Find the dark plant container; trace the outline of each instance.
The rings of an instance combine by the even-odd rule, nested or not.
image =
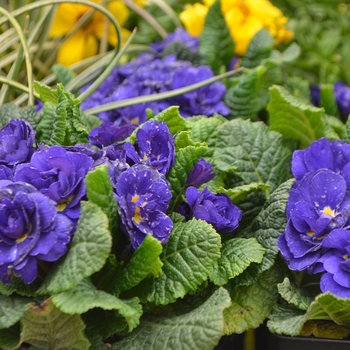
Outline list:
[[[276,347],[276,350],[350,350],[350,340],[344,340],[330,339],[311,337],[294,337],[288,336],[274,335]]]

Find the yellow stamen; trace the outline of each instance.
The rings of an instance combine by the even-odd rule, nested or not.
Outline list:
[[[346,260],[350,259],[349,258],[348,254],[346,254],[342,257]]]
[[[69,196],[66,200],[66,201],[63,202],[58,204],[57,206],[57,210],[59,211],[63,211],[66,207],[73,199],[74,198],[73,196]]]
[[[24,241],[28,236],[27,234],[24,234],[16,240],[16,243],[20,243]]]
[[[136,207],[135,212],[133,218],[133,219],[137,224],[141,222],[142,220],[141,214],[140,212],[140,208],[138,207]]]
[[[136,194],[132,197],[131,201],[134,203],[138,201],[139,197],[140,196]]]
[[[331,209],[329,206],[326,206],[322,211],[323,213],[331,216],[334,217],[337,215],[336,211]]]
[[[308,236],[312,237],[313,236],[315,232],[314,231],[310,231],[306,233]]]

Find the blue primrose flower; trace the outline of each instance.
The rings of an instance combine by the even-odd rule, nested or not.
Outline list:
[[[35,279],[37,275],[37,260],[48,261],[53,262],[63,256],[67,251],[70,240],[73,227],[72,221],[66,216],[57,212],[56,204],[32,186],[25,183],[4,180],[0,182],[0,280],[6,284],[10,284],[13,276],[19,277],[27,284],[32,283]]]
[[[173,225],[172,220],[165,214],[172,196],[168,183],[159,172],[147,166],[141,164],[132,166],[121,174],[116,185],[116,198],[118,203],[120,216],[125,230],[129,236],[133,248],[136,249],[143,241],[147,234],[150,234],[164,244],[168,241]]]
[[[341,140],[330,141],[326,138],[321,138],[312,143],[309,147],[304,150],[298,150],[293,153],[292,166],[292,173],[297,180],[300,180],[306,173],[315,171],[322,168],[326,168],[332,170],[337,173],[340,173],[346,180],[348,187],[350,187],[350,144]]]
[[[14,180],[29,183],[58,204],[57,209],[63,212],[72,219],[78,220],[80,212],[80,200],[86,195],[86,188],[84,183],[84,179],[88,171],[92,169],[93,159],[84,153],[67,151],[62,146],[51,146],[34,153],[29,163],[17,165],[15,172]]]
[[[322,276],[320,282],[320,287],[323,293],[328,291],[338,296],[348,298],[350,297],[350,262],[349,258],[350,254],[350,231],[342,228],[338,229],[334,229],[328,236],[323,239],[323,247],[329,249],[320,259],[320,263],[322,263],[325,272]]]
[[[194,166],[193,170],[189,173],[187,179],[186,186],[193,186],[197,188],[213,179],[216,175],[217,174],[213,172],[213,166],[202,158],[194,165]]]
[[[125,143],[124,147],[126,152],[126,156],[132,160],[136,164],[141,163],[146,164],[159,171],[161,174],[166,175],[174,163],[175,155],[175,147],[173,138],[166,123],[164,122],[159,122],[152,120],[143,124],[136,134],[136,144],[135,146],[128,142]]]
[[[11,120],[10,123],[0,130],[0,164],[6,165],[11,167],[19,163],[27,161],[30,157],[34,150],[33,145],[35,137],[34,131],[30,124],[25,121],[16,119],[17,120]]]
[[[207,187],[201,192],[194,187],[190,186],[186,191],[186,197],[192,217],[203,220],[212,225],[217,232],[222,233],[227,233],[232,231],[237,228],[242,217],[242,212],[237,206],[233,204],[230,198],[225,194],[212,194]]]
[[[306,174],[302,180],[295,183],[290,191],[290,195],[286,209],[287,221],[285,232],[278,237],[278,246],[282,255],[289,264],[290,269],[299,271],[307,269],[308,273],[317,273],[323,270],[319,263],[319,259],[325,252],[325,248],[323,244],[325,238],[332,230],[349,226],[350,197],[346,190],[346,182],[342,176],[329,169],[320,169],[315,172]]]

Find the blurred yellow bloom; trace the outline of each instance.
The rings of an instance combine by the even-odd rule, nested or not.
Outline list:
[[[64,65],[68,66],[98,53],[98,42],[104,34],[105,30],[106,16],[97,10],[87,22],[72,35],[67,38],[62,44],[58,52],[57,62]],[[64,3],[58,6],[54,20],[49,34],[52,38],[66,35],[73,30],[80,18],[90,11],[92,7],[80,4]],[[113,0],[108,3],[107,8],[116,19],[121,26],[125,23],[129,16],[129,10],[123,2],[118,0]],[[117,42],[117,35],[114,27],[109,22],[108,35],[108,43],[115,46]],[[130,32],[122,27],[122,33],[123,41],[127,38]],[[99,0],[89,0],[95,3],[103,3]]]
[[[293,32],[286,29],[285,25],[287,21],[287,19],[280,10],[269,2],[269,0],[221,0],[221,5],[224,16],[231,35],[235,43],[235,53],[238,55],[244,55],[251,40],[258,31],[264,28],[268,30],[275,40],[276,45],[282,42],[287,42],[293,37]],[[180,18],[188,32],[193,35],[199,35],[203,29],[204,24],[204,20],[209,8],[214,2],[214,0],[204,0],[205,5],[197,3],[193,5],[187,5],[184,11],[180,14]]]

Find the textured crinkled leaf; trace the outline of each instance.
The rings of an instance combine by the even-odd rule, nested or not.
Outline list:
[[[89,349],[90,344],[83,332],[85,327],[80,315],[71,315],[63,313],[53,305],[50,299],[48,299],[39,306],[32,305],[21,320],[22,326],[21,337],[21,341],[27,343],[40,349],[50,349],[61,350],[65,349],[74,350],[80,350]]]
[[[58,293],[70,289],[74,287],[85,278],[100,270],[104,264],[109,254],[111,247],[111,235],[108,229],[108,220],[106,216],[99,207],[92,203],[81,201],[81,211],[76,232],[75,232],[68,252],[63,261],[60,262],[47,277],[42,290],[43,291],[47,290],[53,293]]]
[[[232,301],[231,306],[224,311],[225,323],[225,334],[241,333],[247,330],[256,328],[269,316],[273,306],[276,304],[278,295],[276,285],[279,280],[279,273],[273,268],[261,274],[257,282],[249,286],[239,286],[229,290]]]
[[[0,294],[5,295],[10,295],[14,293],[16,293],[20,295],[29,297],[31,296],[35,296],[36,292],[39,287],[41,283],[41,281],[37,280],[30,284],[25,284],[21,278],[18,278],[14,276],[13,275],[12,280],[10,285],[6,285],[6,284],[0,282]]]
[[[290,176],[286,169],[291,155],[290,150],[283,146],[283,139],[281,135],[268,129],[266,125],[260,122],[253,123],[248,120],[237,119],[222,124],[218,129],[218,134],[213,159],[215,167],[223,171],[227,171],[232,167],[236,167],[235,173],[244,180],[245,184],[254,182],[268,184],[273,191]]]
[[[7,125],[11,120],[18,119],[25,120],[29,122],[35,130],[40,119],[40,115],[36,113],[33,106],[28,106],[21,108],[13,103],[6,103],[0,107],[0,129]]]
[[[278,291],[282,298],[288,302],[289,303],[293,304],[298,308],[302,310],[307,310],[312,301],[312,298],[300,289],[298,288],[286,277],[282,283],[278,284]]]
[[[89,201],[95,204],[101,208],[103,212],[107,215],[109,222],[109,228],[112,233],[116,230],[118,223],[118,206],[114,196],[113,186],[112,185],[108,173],[108,165],[102,165],[95,168],[87,174],[84,180],[86,187],[86,191]]]
[[[64,86],[68,84],[76,75],[73,70],[72,70],[65,66],[58,64],[54,64],[51,68],[56,77],[56,82],[58,83],[62,83]]]
[[[266,29],[262,29],[256,33],[249,44],[248,49],[246,53],[242,59],[241,66],[248,68],[253,68],[257,66],[265,59],[269,57],[272,51],[274,43],[274,39]]]
[[[258,96],[257,94],[259,86],[258,85],[259,79],[265,71],[265,69],[262,65],[252,70],[249,70],[242,75],[237,84],[228,89],[224,99],[225,104],[230,108],[232,117],[235,118],[250,119],[254,120],[258,111]]]
[[[202,143],[194,141],[191,137],[190,139],[190,133],[187,131],[181,131],[176,135],[175,142],[175,146],[177,151],[182,148],[184,148],[188,146],[193,146],[197,147],[202,146],[206,147],[206,143]]]
[[[157,121],[162,122],[166,122],[170,131],[171,134],[174,135],[181,131],[185,131],[187,130],[186,123],[185,119],[180,115],[178,106],[171,106],[157,114],[154,118]]]
[[[41,120],[38,126],[38,135],[39,141],[48,145],[64,145],[65,143],[66,131],[67,123],[66,102],[61,102],[56,106],[50,102],[45,102],[43,109],[43,115]]]
[[[341,326],[336,324],[332,322],[316,321],[307,321],[304,325],[301,331],[301,336],[309,336],[313,335],[316,337],[335,339],[342,339],[347,338],[350,333],[350,328],[346,326]]]
[[[129,331],[131,331],[139,324],[139,320],[142,314],[142,307],[139,303],[139,298],[134,298],[127,300],[123,300],[105,292],[97,290],[90,280],[86,279],[79,283],[76,287],[67,291],[53,295],[52,300],[53,304],[63,312],[70,314],[81,314],[93,308],[99,307],[105,310],[116,310],[127,320],[129,327]]]
[[[270,126],[271,129],[279,132],[286,137],[298,140],[301,148],[309,147],[310,143],[325,135],[324,134],[325,121],[324,110],[319,108],[306,104],[292,96],[287,90],[280,86],[274,86],[270,88],[271,99],[268,106]]]
[[[246,199],[248,193],[255,192],[255,193],[260,192],[265,192],[265,191],[269,192],[270,188],[268,185],[260,183],[254,183],[254,182],[249,184],[240,186],[233,188],[226,189],[222,187],[218,189],[218,192],[223,193],[229,196],[233,203],[237,205],[238,204],[243,200]]]
[[[221,252],[221,256],[216,262],[210,276],[211,281],[216,285],[221,286],[227,283],[229,279],[231,279],[242,273],[252,262],[259,263],[262,261],[264,255],[265,249],[259,244],[255,238],[246,239],[244,238],[233,238],[223,243]]]
[[[13,326],[5,329],[0,329],[0,348],[6,350],[14,350],[19,348],[20,340],[20,327],[19,323],[18,323]]]
[[[8,328],[18,322],[27,310],[32,301],[26,298],[14,296],[6,296],[0,295],[0,329]]]
[[[96,116],[92,115],[86,114],[82,111],[81,112],[81,120],[87,131],[88,132],[90,133],[92,129],[97,128],[102,124],[102,120]]]
[[[230,297],[225,289],[219,287],[202,305],[190,312],[176,317],[164,317],[160,316],[154,317],[149,316],[142,319],[139,327],[128,337],[112,345],[112,350],[158,350],[162,349],[173,350],[212,350],[217,344],[223,333],[223,312],[230,304]]]
[[[192,139],[198,142],[204,142],[209,146],[208,150],[205,155],[208,160],[212,155],[214,151],[214,147],[216,143],[218,127],[222,124],[228,120],[220,115],[217,115],[210,118],[204,117],[196,118],[195,122],[191,123],[191,131],[190,131]],[[188,120],[191,121],[191,119]]]
[[[115,294],[119,294],[119,292],[124,290],[128,290],[137,285],[145,278],[155,269],[159,268],[159,256],[162,251],[162,246],[160,242],[155,238],[151,235],[147,235],[142,243],[133,254],[130,260],[126,266],[116,278],[115,285]]]
[[[42,83],[38,81],[35,81],[34,84],[35,91],[40,95],[40,100],[45,103],[48,102],[52,103],[55,107],[58,103],[58,93],[56,89],[53,89],[45,84]]]
[[[234,52],[234,44],[221,9],[221,4],[220,0],[216,0],[209,9],[205,19],[204,26],[199,38],[200,39],[199,52],[203,58],[203,64],[210,65],[215,74],[219,73],[221,67],[223,66],[227,67],[231,60]]]
[[[182,148],[176,150],[176,157],[174,166],[170,170],[167,176],[167,178],[171,186],[172,198],[169,206],[169,210],[171,211],[175,210],[182,200],[183,196],[185,192],[185,187],[187,180],[188,174],[192,171],[194,166],[198,161],[205,153],[208,147],[202,145],[200,146],[189,146]]]
[[[310,104],[310,85],[309,81],[297,76],[293,76],[288,78],[286,82],[284,82],[284,86],[293,96],[302,101],[308,104]]]
[[[244,274],[237,278],[241,279],[240,284],[247,285],[256,279],[260,273],[272,267],[275,262],[276,256],[278,252],[277,239],[278,236],[283,233],[286,223],[285,209],[289,198],[289,191],[295,179],[290,179],[281,185],[273,192],[262,210],[256,218],[251,226],[241,233],[242,236],[247,237],[255,237],[257,240],[266,250],[261,264],[254,264],[248,268]]]
[[[157,304],[161,304],[165,305],[185,296],[190,291],[194,291],[201,283],[207,279],[213,268],[216,261],[220,256],[221,240],[220,235],[216,233],[212,226],[201,220],[193,219],[187,222],[180,222],[175,224],[168,242],[164,247],[160,258],[163,264],[162,272],[158,278],[155,278],[151,286],[151,290],[148,296],[148,300]]]

